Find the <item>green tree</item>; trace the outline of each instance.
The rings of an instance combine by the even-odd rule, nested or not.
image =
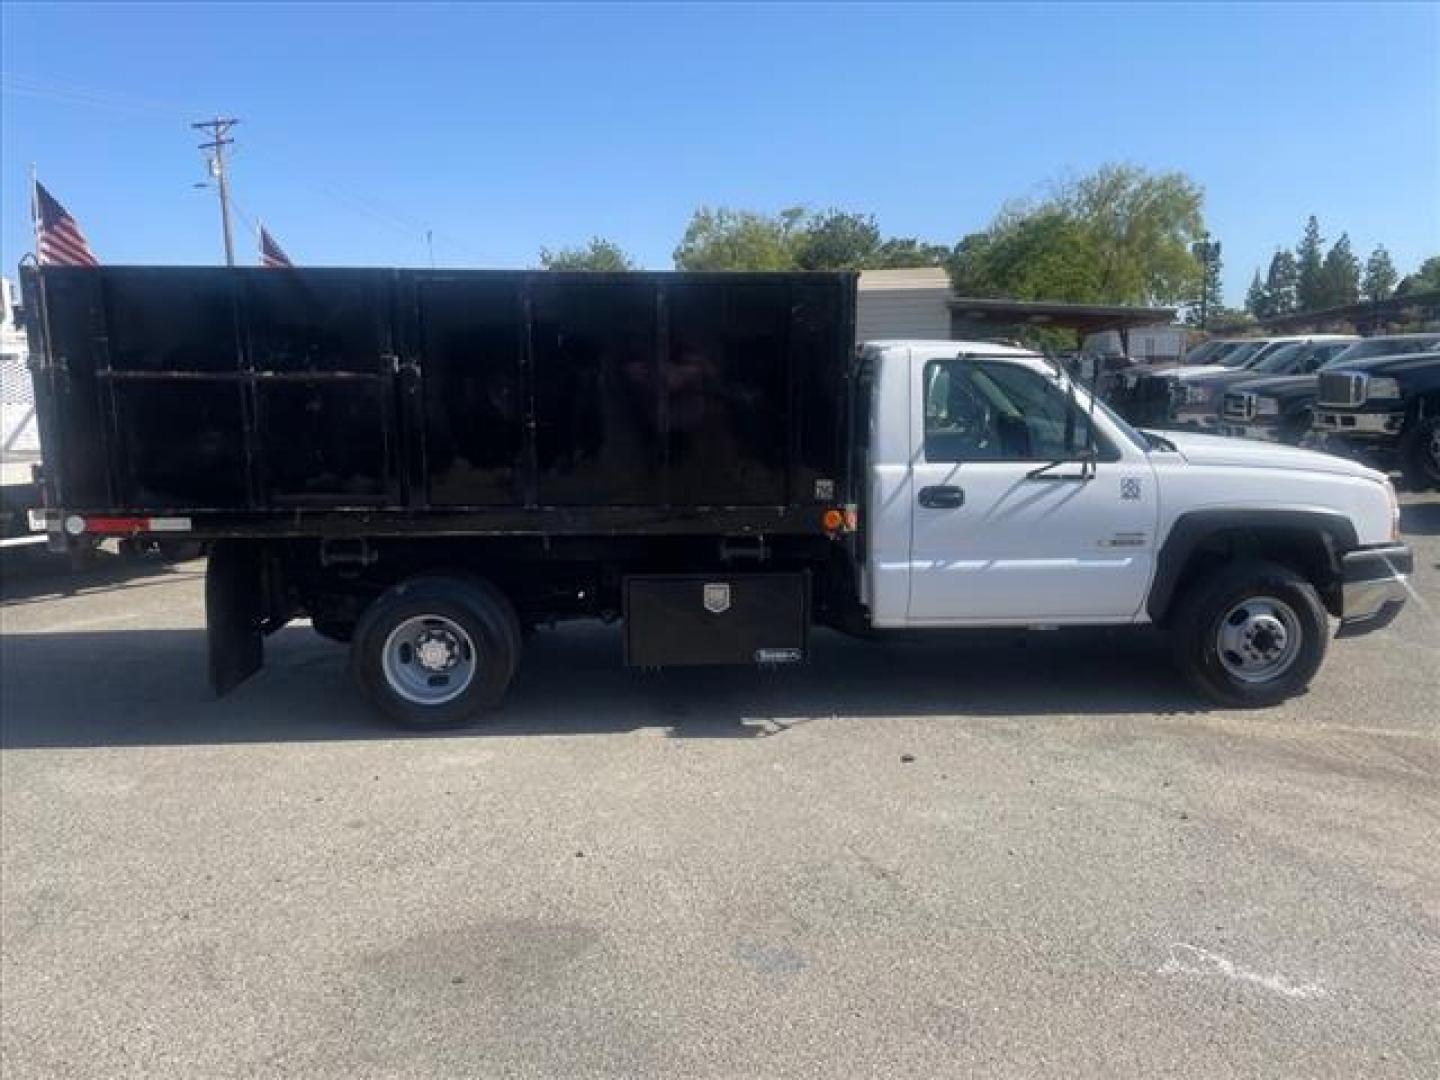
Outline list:
[[[877,265],[882,236],[873,216],[833,209],[806,221],[796,235],[794,245],[794,260],[799,268],[806,270],[864,269]]]
[[[1082,226],[1098,262],[1100,300],[1124,303],[1173,302],[1193,298],[1201,285],[1200,268],[1191,253],[1191,244],[1204,235],[1202,190],[1183,173],[1150,173],[1137,167],[1110,164],[1060,190],[1056,201],[1060,209]]]
[[[1440,291],[1440,254],[1426,259],[1413,274],[1407,276],[1396,288],[1397,294],[1406,295]]]
[[[632,271],[639,268],[616,243],[596,235],[583,247],[551,249],[542,247],[540,251],[540,263],[545,270],[621,271]]]
[[[1005,209],[986,232],[968,235],[957,245],[948,267],[955,292],[963,296],[1058,300],[1077,302],[1099,302],[1104,300],[1092,236],[1083,224],[1056,207],[1035,210],[1013,207]]]
[[[1183,174],[1151,174],[1132,167],[1110,165],[1057,190],[1051,198],[1032,204],[1012,204],[1003,208],[985,231],[964,237],[946,261],[955,289],[962,295],[1122,303],[1192,301],[1201,285],[1201,269],[1189,246],[1203,234],[1200,190]]]
[[[1255,326],[1255,318],[1247,311],[1223,307],[1207,315],[1207,330],[1213,334],[1234,334],[1249,330]]]
[[[950,249],[942,245],[925,242],[914,238],[890,238],[882,242],[875,254],[874,267],[879,268],[897,268],[943,266],[951,253]]]
[[[992,253],[998,248],[993,225],[991,231],[968,234],[955,245],[946,264],[953,290],[960,296],[990,298],[1004,295],[1008,282],[1001,281],[992,262]]]
[[[1257,269],[1254,274],[1245,301],[1245,310],[1256,319],[1265,319],[1271,314],[1269,292]]]
[[[673,254],[675,267],[680,270],[741,270],[764,271],[795,269],[797,237],[805,217],[804,209],[798,207],[786,208],[776,215],[726,208],[702,207],[696,210]]]
[[[1361,291],[1364,298],[1372,302],[1387,299],[1393,292],[1398,278],[1398,274],[1389,253],[1383,245],[1379,245],[1372,252],[1367,262],[1361,286]]]
[[[1323,241],[1316,216],[1311,215],[1308,219],[1301,241],[1296,250],[1297,277],[1296,306],[1298,311],[1311,311],[1324,307],[1325,291],[1322,269],[1323,263]]]
[[[1265,284],[1268,312],[1270,316],[1290,314],[1298,308],[1298,266],[1295,256],[1291,251],[1282,249],[1275,253],[1268,268]]]
[[[1322,267],[1321,307],[1332,307],[1358,303],[1361,272],[1359,260],[1354,254],[1347,233],[1342,233],[1325,257]]]

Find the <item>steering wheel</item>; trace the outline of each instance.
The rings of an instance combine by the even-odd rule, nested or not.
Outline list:
[[[950,425],[956,433],[967,437],[976,448],[984,447],[994,430],[994,411],[992,405],[963,384],[952,389],[948,406]]]

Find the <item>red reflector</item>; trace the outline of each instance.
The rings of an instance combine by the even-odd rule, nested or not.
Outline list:
[[[126,535],[146,531],[149,527],[150,518],[144,517],[112,517],[86,516],[84,519],[85,531],[93,534],[114,535]]]

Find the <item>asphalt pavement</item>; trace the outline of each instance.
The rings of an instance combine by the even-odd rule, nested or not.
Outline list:
[[[870,644],[821,633],[803,670],[631,672],[621,667],[618,630],[575,626],[536,635],[503,713],[484,728],[432,737],[399,736],[369,709],[347,677],[345,650],[296,625],[268,640],[266,670],[226,699],[211,701],[204,684],[200,565],[100,568],[79,578],[33,569],[6,576],[0,643],[0,1074],[21,1077],[1307,1077],[1440,1076],[1440,497],[1409,497],[1403,526],[1418,555],[1414,600],[1387,633],[1336,643],[1309,695],[1258,713],[1212,709],[1183,690],[1153,634],[1059,633]]]

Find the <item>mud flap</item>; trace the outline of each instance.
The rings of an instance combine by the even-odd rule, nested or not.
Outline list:
[[[217,696],[223,696],[257,672],[263,664],[264,583],[262,579],[261,549],[259,545],[232,541],[218,541],[210,549],[205,587],[209,676],[211,687]]]

